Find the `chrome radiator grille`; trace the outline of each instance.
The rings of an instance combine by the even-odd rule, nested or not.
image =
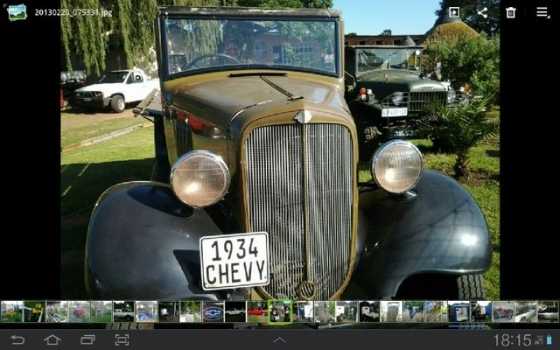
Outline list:
[[[351,134],[344,126],[333,124],[288,124],[261,127],[254,129],[246,140],[245,146],[247,165],[247,190],[249,222],[253,231],[267,231],[270,238],[270,251],[271,283],[263,289],[273,297],[290,297],[328,299],[341,287],[348,273],[351,256],[352,231],[353,161]]]
[[[428,91],[429,92],[411,92],[409,96],[409,105],[408,103],[409,112],[423,112],[434,104],[445,104],[447,100],[447,92],[443,91],[432,92]]]

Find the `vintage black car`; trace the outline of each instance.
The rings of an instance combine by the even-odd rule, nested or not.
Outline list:
[[[343,23],[338,13],[331,10],[279,10],[161,7],[157,23],[158,64],[161,83],[161,111],[145,112],[153,116],[156,159],[152,181],[134,181],[115,185],[102,193],[91,215],[87,238],[85,267],[87,288],[96,298],[167,299],[254,299],[287,298],[303,300],[416,297],[475,299],[484,296],[481,275],[490,265],[490,244],[485,218],[471,196],[454,179],[423,168],[422,154],[413,144],[399,139],[380,146],[369,162],[375,182],[358,183],[359,140],[356,125],[344,98]],[[184,62],[175,58],[171,62],[168,57],[180,53],[186,56]]]
[[[429,112],[434,104],[444,105],[455,101],[456,93],[449,83],[430,79],[426,73],[420,71],[421,46],[358,45],[345,47],[345,72],[346,98],[357,125],[362,148],[360,149],[362,158],[369,158],[378,144],[396,138],[405,139],[417,136],[420,123],[428,122]]]

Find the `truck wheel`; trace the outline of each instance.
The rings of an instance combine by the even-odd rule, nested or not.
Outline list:
[[[457,278],[457,282],[458,296],[459,300],[485,300],[485,291],[483,285],[483,276],[479,274],[472,274],[470,275],[462,275]]]
[[[114,112],[119,113],[123,112],[125,108],[125,103],[124,98],[120,95],[116,95],[111,98],[111,104],[110,102],[111,107]]]

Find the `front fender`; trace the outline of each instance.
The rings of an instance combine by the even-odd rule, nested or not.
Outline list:
[[[361,220],[359,224],[367,235],[364,253],[355,275],[359,277],[358,283],[369,296],[384,297],[394,297],[403,281],[412,275],[427,273],[457,274],[478,273],[488,270],[491,260],[491,244],[485,219],[480,209],[471,196],[455,181],[449,177],[433,171],[425,171],[415,190],[416,197],[397,197],[380,190],[362,193],[360,197]]]
[[[217,294],[208,293],[201,289],[199,257],[199,238],[204,235],[221,234],[220,230],[204,210],[190,208],[178,201],[168,185],[152,182],[130,182],[113,186],[103,193],[96,204],[90,219],[87,236],[85,265],[86,287],[90,294],[100,298],[142,300],[195,298],[200,299],[219,299]]]

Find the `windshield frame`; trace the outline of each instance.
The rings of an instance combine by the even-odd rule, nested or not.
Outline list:
[[[417,70],[406,68],[378,68],[370,70],[364,71],[360,71],[358,67],[358,51],[361,50],[384,49],[420,50],[421,52],[424,48],[418,45],[412,46],[386,45],[356,45],[351,47],[351,49],[354,50],[354,58],[353,56],[354,64],[354,75],[359,76],[371,72],[383,70],[387,70],[391,69],[404,71],[415,72],[420,72],[421,63],[418,64],[419,70]],[[417,57],[421,58],[421,54]]]
[[[328,16],[292,16],[280,14],[271,15],[221,14],[217,15],[203,14],[169,14],[159,16],[158,23],[158,32],[159,38],[157,45],[160,53],[159,62],[159,75],[163,81],[172,80],[182,77],[214,72],[222,72],[242,70],[272,70],[286,72],[294,71],[322,75],[332,77],[340,78],[343,70],[342,63],[340,24],[341,20],[338,16],[326,17]],[[167,19],[182,20],[194,19],[213,20],[240,20],[263,21],[287,21],[334,22],[335,42],[334,50],[335,58],[335,71],[331,73],[323,70],[317,70],[309,68],[290,67],[283,65],[264,65],[250,64],[232,65],[216,67],[208,67],[173,73],[169,73],[168,60],[168,56],[167,33],[165,29],[165,23]]]

